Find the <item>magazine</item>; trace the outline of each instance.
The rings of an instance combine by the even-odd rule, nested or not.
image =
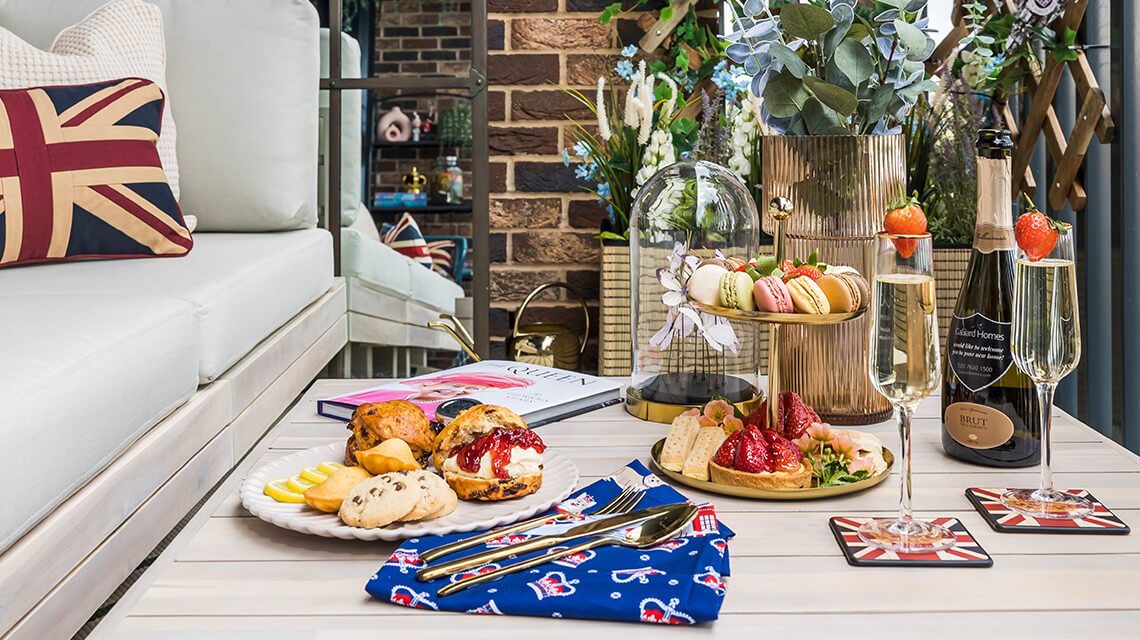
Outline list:
[[[352,393],[318,401],[318,413],[323,416],[348,421],[356,407],[362,404],[395,400],[406,400],[421,407],[430,419],[436,420],[436,409],[444,402],[458,398],[467,398],[481,403],[505,406],[519,414],[531,426],[537,426],[620,402],[620,382],[571,371],[512,361],[485,360],[480,362],[390,383]]]

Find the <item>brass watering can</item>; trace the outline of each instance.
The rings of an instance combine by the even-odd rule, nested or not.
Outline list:
[[[517,311],[512,333],[506,344],[506,354],[510,360],[577,371],[581,364],[581,357],[585,350],[589,333],[589,315],[585,299],[577,289],[567,283],[553,282],[541,285],[527,295]],[[581,339],[567,327],[556,323],[538,322],[520,325],[521,318],[527,306],[540,292],[553,287],[565,288],[577,297],[585,318],[585,334]],[[440,321],[428,322],[429,327],[445,331],[455,339],[469,356],[476,362],[481,359],[475,352],[473,339],[463,326],[453,315],[441,314],[441,319],[449,320],[451,324]]]
[[[539,286],[526,297],[517,311],[512,333],[506,344],[507,357],[516,361],[570,370],[579,370],[581,363],[581,357],[585,350],[589,333],[589,313],[584,297],[575,287],[563,282],[551,282]],[[529,303],[541,292],[552,287],[565,288],[577,298],[585,318],[585,333],[581,339],[567,327],[556,323],[538,322],[520,325],[521,319]]]

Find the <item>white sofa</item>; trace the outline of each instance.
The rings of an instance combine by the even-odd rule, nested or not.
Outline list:
[[[370,211],[361,202],[361,91],[343,91],[342,96],[342,247],[341,266],[347,289],[349,345],[345,348],[342,374],[350,378],[354,368],[359,375],[373,378],[372,347],[387,347],[390,355],[396,356],[396,363],[384,368],[385,375],[409,375],[410,350],[423,355],[426,349],[458,350],[456,343],[445,333],[425,327],[427,323],[439,319],[440,314],[456,315],[456,300],[466,297],[462,287],[452,280],[424,267],[380,242]],[[361,52],[358,43],[346,34],[341,37],[342,73],[343,77],[359,77]],[[322,128],[322,177],[327,175],[327,92],[321,92]],[[322,29],[322,76],[328,71],[328,30]],[[353,367],[353,352],[364,365]],[[322,188],[328,182],[322,178]]]
[[[319,42],[317,17],[308,0],[149,0],[162,9],[167,40],[169,103],[177,123],[182,210],[199,218],[192,251],[185,258],[91,261],[0,269],[0,461],[6,480],[0,523],[0,639],[69,637],[183,516],[228,472],[348,340],[344,281],[333,278],[331,234],[316,227]],[[45,49],[60,29],[79,20],[106,0],[0,0],[0,25]]]

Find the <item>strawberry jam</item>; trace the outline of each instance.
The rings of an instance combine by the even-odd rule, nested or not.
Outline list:
[[[506,468],[511,463],[511,452],[514,447],[533,449],[541,454],[546,448],[540,437],[528,429],[512,429],[496,428],[489,434],[467,445],[453,449],[448,457],[456,457],[458,467],[465,472],[474,474],[479,472],[483,455],[490,452],[493,473],[495,477],[503,479],[510,478]]]

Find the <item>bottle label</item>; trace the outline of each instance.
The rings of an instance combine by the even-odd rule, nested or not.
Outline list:
[[[976,314],[963,318],[955,314],[951,320],[947,342],[947,358],[951,369],[962,385],[973,392],[987,388],[1003,377],[1013,364],[1011,349],[1011,323],[995,321],[981,314]]]
[[[1012,437],[1014,432],[1014,424],[1007,416],[994,408],[967,402],[959,402],[948,405],[944,417],[945,430],[955,441],[964,446],[976,449],[989,449],[1002,445]]]
[[[1009,159],[994,159],[978,157],[978,200],[976,226],[973,247],[980,252],[987,254],[1000,250],[1014,250],[1015,242],[1012,218],[1012,200],[1011,163]]]

